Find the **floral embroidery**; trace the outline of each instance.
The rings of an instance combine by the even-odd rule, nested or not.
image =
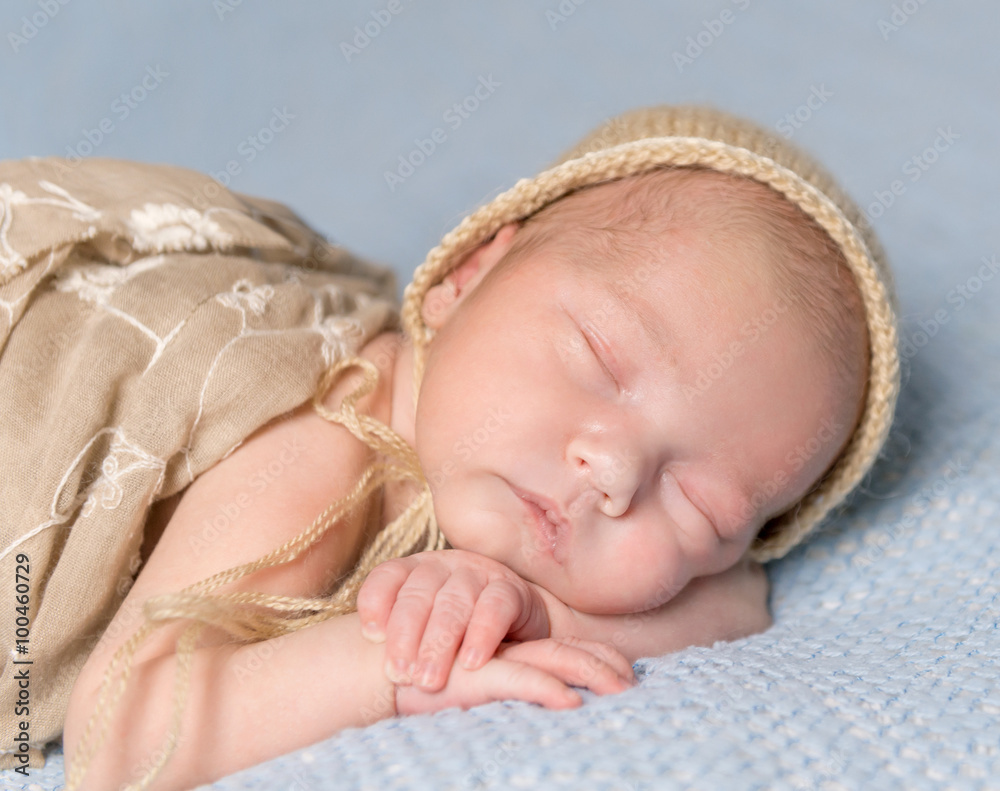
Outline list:
[[[82,222],[90,222],[100,217],[101,212],[73,197],[64,189],[43,179],[37,184],[45,191],[59,198],[29,198],[24,192],[14,189],[9,183],[0,183],[0,274],[12,270],[16,271],[27,265],[23,255],[11,246],[8,239],[8,234],[13,218],[13,207],[19,205],[38,204],[49,205],[70,210],[74,218]]]
[[[322,352],[325,362],[328,367],[332,365],[338,360],[356,352],[364,336],[363,328],[360,322],[355,318],[339,316],[330,316],[314,327],[323,337]]]
[[[163,264],[166,260],[162,255],[143,259],[126,266],[118,266],[95,264],[88,264],[66,267],[56,280],[53,287],[63,292],[76,292],[80,298],[98,304],[107,305],[110,297],[118,287],[139,274]]]
[[[120,430],[116,430],[109,450],[101,465],[101,474],[94,482],[82,507],[81,516],[88,517],[99,504],[103,510],[114,510],[120,505],[123,497],[123,489],[120,479],[124,476],[137,470],[157,470],[162,473],[166,465],[163,460],[148,453],[132,443],[127,441]]]
[[[255,287],[248,279],[241,279],[234,284],[230,292],[218,294],[216,298],[220,303],[238,310],[247,309],[256,316],[262,315],[268,301],[274,296],[274,288],[270,285]]]
[[[194,208],[183,208],[174,204],[160,204],[146,203],[142,209],[132,209],[128,226],[133,235],[133,247],[142,252],[154,251],[205,250],[212,244],[221,247],[232,245],[232,236],[225,232],[217,222]]]

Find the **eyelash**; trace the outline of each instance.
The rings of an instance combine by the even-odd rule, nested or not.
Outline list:
[[[595,349],[588,334],[581,329],[581,334],[585,342],[591,353],[600,365],[604,372],[616,388],[620,389],[620,384],[600,353]]]
[[[672,473],[663,471],[660,475],[660,483],[661,489],[668,489],[674,486],[679,493],[683,503],[684,503],[696,513],[698,518],[706,523],[719,540],[721,540],[721,535],[715,523],[695,500],[689,494],[685,487],[681,485],[680,480]],[[666,476],[670,476],[670,480],[665,485],[664,481]]]

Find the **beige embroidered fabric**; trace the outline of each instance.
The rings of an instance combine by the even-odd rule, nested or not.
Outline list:
[[[374,335],[397,324],[394,275],[329,244],[281,205],[230,193],[206,176],[179,168],[108,160],[35,159],[0,163],[0,466],[4,473],[0,503],[0,567],[3,613],[0,622],[0,768],[44,765],[41,747],[61,733],[69,694],[81,667],[129,589],[137,569],[146,515],[152,503],[179,491],[229,453],[260,426],[311,399],[324,372],[337,361],[354,354]]]

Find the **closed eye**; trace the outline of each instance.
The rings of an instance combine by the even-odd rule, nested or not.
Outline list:
[[[689,525],[708,524],[716,540],[720,542],[724,540],[715,521],[704,507],[704,503],[692,496],[690,492],[683,486],[677,476],[666,469],[661,475],[661,482],[669,497],[670,490],[676,491],[677,495],[669,500],[679,510],[675,521],[682,530]],[[694,528],[700,530],[705,528]]]
[[[603,344],[584,328],[581,328],[581,332],[594,357],[598,361],[608,377],[615,385],[618,390],[622,390],[620,384],[612,369],[608,364],[605,356],[606,350]]]

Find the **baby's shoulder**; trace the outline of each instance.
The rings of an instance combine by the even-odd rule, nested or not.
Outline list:
[[[273,460],[294,456],[296,484],[287,483],[275,488],[300,490],[314,488],[327,494],[331,475],[342,478],[339,488],[346,492],[372,457],[372,450],[342,425],[327,419],[316,410],[311,397],[292,411],[273,420],[256,431],[229,457],[221,461],[214,472],[228,478],[241,476],[244,480],[262,465],[273,464]],[[357,414],[370,416],[382,421],[388,420],[391,407],[391,360],[386,353],[392,340],[382,334],[367,344],[356,355],[373,363],[379,372],[374,390],[358,399],[355,408]],[[331,412],[338,412],[344,399],[363,382],[364,375],[360,367],[352,367],[340,376],[322,397],[320,403]]]
[[[211,495],[239,497],[242,493],[257,502],[276,499],[319,508],[348,491],[372,458],[372,451],[345,428],[328,420],[317,412],[310,398],[299,406],[259,427],[228,455],[184,489],[154,504],[147,517],[140,557],[144,565],[182,501]],[[383,333],[364,346],[356,355],[373,363],[380,373],[373,392],[359,399],[356,408],[358,414],[367,414],[383,422],[388,420],[391,408],[391,373],[395,347],[394,333]],[[342,400],[364,380],[360,369],[353,368],[340,377],[323,397],[320,403],[333,412],[339,410]]]

